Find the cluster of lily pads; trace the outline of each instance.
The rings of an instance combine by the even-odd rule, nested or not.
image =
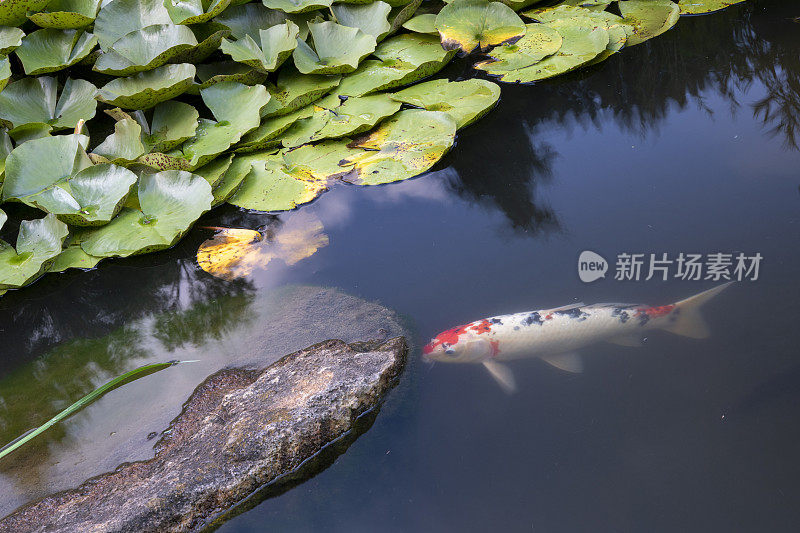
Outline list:
[[[533,82],[604,60],[621,49],[666,32],[682,14],[709,12],[743,0],[571,0],[521,13],[532,21],[526,25],[517,13],[538,0],[455,0],[444,4],[427,0],[261,0],[0,0],[0,202],[19,202],[45,212],[44,218],[20,221],[16,247],[0,240],[0,291],[22,287],[47,272],[93,267],[102,259],[157,251],[174,245],[203,213],[224,202],[259,211],[290,210],[317,197],[336,181],[370,186],[402,180],[424,173],[451,148],[457,131],[487,113],[500,97],[499,85],[483,79],[420,81],[438,72],[457,54],[484,53],[489,57],[474,66],[504,82]],[[101,139],[89,139],[104,124],[100,110],[113,119],[113,131]],[[0,208],[0,229],[8,218]]]

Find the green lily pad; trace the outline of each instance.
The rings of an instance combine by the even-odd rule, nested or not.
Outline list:
[[[677,0],[681,15],[695,15],[711,13],[743,2],[746,0]]]
[[[388,94],[377,94],[360,97],[349,98],[343,102],[336,96],[327,97],[313,106],[317,108],[311,116],[299,120],[284,133],[281,140],[284,147],[290,148],[311,142],[354,135],[371,129],[380,121],[396,113],[401,108],[401,102],[393,100]]]
[[[214,19],[214,23],[218,24],[229,29],[233,38],[238,39],[243,39],[248,35],[257,42],[260,40],[260,31],[285,22],[291,20],[301,26],[299,20],[295,20],[284,12],[269,9],[260,3],[252,2],[242,5],[230,7]],[[300,37],[304,39],[305,35],[301,32]]]
[[[43,218],[35,220],[29,220],[21,222],[16,245],[16,250],[4,241],[0,241],[0,289],[18,288],[32,282],[41,274],[52,259],[61,253],[63,240],[68,236],[68,227],[51,213]]]
[[[26,74],[31,75],[37,75],[61,70],[77,63],[87,56],[97,44],[97,37],[90,33],[79,30],[63,30],[47,28],[35,31],[24,38],[22,43],[15,51],[22,63]]]
[[[202,177],[183,171],[170,170],[152,174],[145,174],[140,177],[138,187],[138,201],[140,209],[124,208],[111,222],[88,233],[82,238],[81,247],[86,253],[96,257],[126,256],[160,250],[172,246],[203,213],[210,209],[213,198],[210,184]]]
[[[211,1],[195,0],[165,0],[164,4],[172,20],[176,24],[180,24],[187,25],[207,22],[221,13],[230,5],[231,0],[215,0]]]
[[[251,152],[277,146],[281,144],[280,135],[299,120],[305,118],[310,117],[313,113],[313,105],[309,105],[300,109],[288,114],[265,118],[258,127],[244,135],[241,140],[235,147],[235,152]]]
[[[3,226],[7,220],[7,215],[1,208],[0,211],[0,228],[1,230]]]
[[[633,32],[627,40],[627,46],[634,46],[656,36],[663,34],[676,24],[680,15],[680,7],[670,0],[623,0],[618,2],[619,9],[625,22],[633,26]]]
[[[46,271],[54,273],[62,272],[70,268],[74,268],[84,270],[89,270],[95,267],[103,258],[92,256],[88,254],[81,248],[79,243],[72,243],[65,247],[63,251],[55,258]]]
[[[0,128],[0,185],[2,185],[4,178],[5,164],[7,157],[13,149],[11,138],[4,128]],[[3,226],[0,223],[0,228]]]
[[[93,150],[92,154],[102,157],[105,161],[117,164],[126,165],[134,161],[139,157],[148,151],[142,141],[142,129],[139,123],[132,118],[125,118],[116,122],[114,132],[107,137],[104,141]]]
[[[334,4],[331,9],[338,23],[344,26],[359,28],[363,33],[374,36],[377,41],[381,40],[391,31],[391,25],[388,21],[388,17],[392,8],[390,5],[379,0],[374,2],[366,4]]]
[[[45,123],[55,129],[63,129],[74,128],[80,120],[87,121],[95,116],[97,102],[93,100],[96,92],[95,86],[84,80],[67,78],[60,95],[56,99],[58,84],[56,78],[54,77],[25,78],[10,84],[0,95],[0,119],[9,122],[15,127],[30,123]]]
[[[269,117],[289,114],[317,100],[339,85],[342,76],[308,75],[302,74],[287,64],[278,73],[277,81],[275,86],[268,88],[271,96],[270,100],[261,112],[262,117]]]
[[[3,201],[16,200],[35,206],[28,199],[92,165],[84,150],[85,136],[73,134],[34,139],[18,145],[9,155],[6,160],[6,175],[2,195]]]
[[[525,36],[514,44],[503,45],[495,47],[488,54],[492,59],[475,64],[475,68],[482,70],[491,70],[495,72],[502,70],[508,71],[531,66],[545,58],[558,52],[562,45],[563,39],[559,32],[547,24],[528,24]]]
[[[443,47],[448,50],[459,50],[466,55],[476,49],[484,50],[489,47],[517,40],[523,36],[526,28],[523,22],[511,8],[501,2],[489,2],[485,0],[456,0],[444,6],[437,16],[435,25],[440,34]]]
[[[46,8],[42,11],[28,15],[29,19],[39,26],[45,28],[68,29],[76,29],[85,27],[93,23],[96,17],[100,7],[100,0],[53,0],[48,3]]]
[[[268,8],[288,13],[296,14],[305,13],[317,10],[330,8],[333,0],[262,0],[262,3]]]
[[[27,19],[27,13],[40,11],[47,6],[50,0],[4,0],[0,2],[0,26],[18,26],[24,23]]]
[[[269,212],[291,210],[302,204],[312,201],[328,188],[325,179],[320,180],[301,172],[294,172],[286,166],[280,153],[265,156],[258,164],[253,164],[251,172],[246,176],[240,188],[227,202],[242,208]]]
[[[500,76],[501,81],[508,82],[531,82],[556,76],[576,69],[590,62],[606,51],[610,41],[610,36],[605,24],[600,25],[596,19],[588,17],[576,17],[555,20],[546,24],[563,36],[563,43],[558,52],[533,65],[521,68],[505,68],[503,62],[483,64],[479,67],[493,75]]]
[[[456,121],[457,128],[461,129],[479,119],[495,106],[500,96],[500,89],[497,84],[484,80],[473,79],[462,81],[452,82],[440,79],[426,82],[416,85],[390,95],[393,100],[431,111],[439,111],[447,113]]]
[[[208,182],[212,189],[222,181],[226,172],[231,165],[234,155],[231,154],[226,157],[222,156],[195,170],[193,173],[204,178]]]
[[[195,94],[199,95],[201,90],[224,81],[231,81],[249,85],[263,84],[267,77],[266,73],[252,68],[244,64],[231,61],[213,63],[205,63],[197,65],[197,78],[200,82],[193,85],[187,92],[191,94]]]
[[[238,189],[243,181],[252,169],[252,165],[257,163],[262,156],[262,151],[250,154],[236,155],[226,169],[221,179],[213,186],[212,191],[213,199],[212,206],[216,206],[228,200]]]
[[[0,93],[4,90],[8,83],[10,79],[12,74],[10,64],[8,57],[0,57]]]
[[[300,72],[306,74],[340,74],[355,71],[361,60],[375,50],[376,40],[374,36],[365,34],[357,28],[343,26],[330,21],[308,24],[314,48],[299,39],[293,54],[295,65]]]
[[[107,51],[100,55],[94,65],[93,70],[106,74],[121,76],[128,76],[136,73],[153,69],[172,61],[176,56],[198,45],[198,43],[192,30],[185,26],[172,24],[159,24],[145,27],[125,35],[115,42]]]
[[[410,19],[403,24],[402,27],[410,31],[418,33],[438,36],[439,34],[435,24],[437,14],[429,13],[431,14],[423,14],[415,16]]]
[[[102,6],[95,21],[94,32],[99,40],[100,47],[106,52],[116,41],[131,33],[152,25],[173,24],[167,10],[163,4],[163,0],[111,0]]]
[[[365,60],[355,72],[343,78],[335,93],[344,96],[362,96],[372,92],[385,90],[409,84],[434,74],[443,68],[457,52],[444,50],[438,38],[421,34],[403,34],[387,39],[379,44],[373,54],[379,60]]]
[[[290,20],[282,24],[275,25],[259,32],[260,44],[255,41],[250,35],[246,35],[241,39],[234,41],[223,39],[220,49],[234,60],[264,72],[271,72],[278,69],[289,56],[296,47],[298,42],[299,27]]]
[[[0,56],[5,56],[21,45],[25,33],[21,29],[14,27],[8,27],[0,26]]]
[[[150,125],[140,123],[143,129],[142,140],[148,151],[165,151],[170,150],[195,135],[198,125],[199,112],[189,104],[175,101],[168,101],[157,105],[154,109]]]
[[[172,153],[166,154],[175,157],[181,157],[189,162],[190,168],[201,166],[239,141],[244,134],[258,127],[260,119],[258,112],[268,101],[271,97],[264,86],[248,86],[233,82],[224,82],[200,91],[205,104],[212,112],[217,121],[201,119],[195,136],[183,143],[179,149]]]
[[[147,109],[181,94],[191,87],[195,73],[195,67],[191,64],[163,65],[151,71],[142,72],[129,77],[114,79],[98,90],[97,100],[126,109]]]
[[[345,181],[360,185],[374,185],[403,180],[419,175],[431,168],[449,149],[453,145],[456,128],[456,123],[450,115],[442,112],[412,109],[399,112],[392,118],[384,122],[375,130],[348,144],[348,148],[361,148],[361,152],[341,160],[338,165],[351,172],[342,177]]]
[[[8,131],[9,136],[13,139],[17,146],[28,141],[50,136],[54,129],[49,124],[37,122],[31,122],[14,128]]]

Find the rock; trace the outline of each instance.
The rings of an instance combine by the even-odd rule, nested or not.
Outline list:
[[[122,465],[114,471],[91,479],[76,489],[61,492],[24,506],[0,521],[0,532],[149,531],[196,531],[222,520],[235,506],[269,483],[305,475],[304,466],[331,444],[354,437],[352,429],[367,414],[374,412],[384,394],[393,386],[405,363],[407,348],[403,337],[383,342],[347,344],[337,340],[326,341],[284,357],[263,369],[225,369],[215,373],[198,386],[155,448],[155,458]]]

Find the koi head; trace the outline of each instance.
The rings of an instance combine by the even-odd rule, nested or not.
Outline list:
[[[430,341],[422,350],[424,359],[428,361],[438,361],[456,363],[478,363],[492,356],[492,346],[489,340],[474,331],[473,325],[466,325],[442,332]]]

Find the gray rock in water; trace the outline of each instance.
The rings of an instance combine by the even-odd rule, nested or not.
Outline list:
[[[198,386],[157,446],[154,459],[125,464],[113,472],[95,477],[73,490],[64,491],[25,506],[0,521],[0,531],[68,531],[197,531],[238,511],[235,507],[268,483],[309,474],[303,470],[330,444],[354,437],[352,428],[377,406],[383,395],[393,386],[405,363],[407,348],[403,337],[383,342],[347,344],[337,340],[326,341],[287,356],[263,369],[226,369],[215,373]]]

